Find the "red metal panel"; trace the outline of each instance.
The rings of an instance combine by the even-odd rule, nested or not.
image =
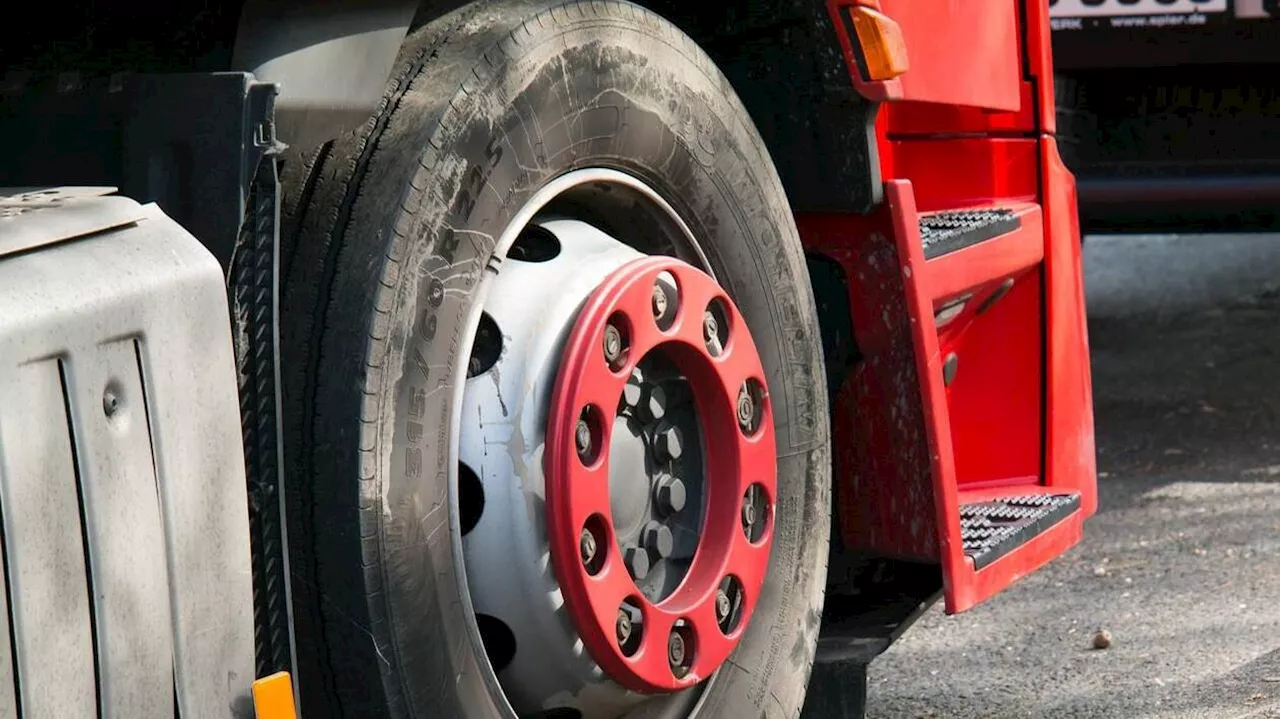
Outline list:
[[[910,179],[920,211],[934,211],[1009,201],[1036,202],[1038,198],[1040,165],[1039,144],[1036,139],[972,138],[931,140],[919,139],[881,142],[882,170],[885,179]]]
[[[1036,88],[1036,106],[1038,110],[1038,120],[1041,131],[1048,134],[1056,134],[1056,118],[1050,23],[1048,3],[1036,0],[1025,0],[1024,10],[1026,14],[1026,51],[1031,78]]]
[[[1034,130],[1035,106],[1027,101],[1037,89],[1021,77],[1023,37],[1020,31],[1022,6],[1020,0],[827,0],[827,8],[854,87],[872,101],[911,101],[903,112],[915,116],[906,123],[918,127],[921,122],[930,127],[928,133],[959,133],[975,126],[995,132]],[[880,82],[866,80],[859,70],[857,40],[847,13],[858,5],[883,11],[900,25],[906,42],[909,67],[902,77]],[[1031,25],[1031,48],[1034,53],[1048,52],[1047,9],[1030,0],[1036,7],[1031,22],[1044,22],[1043,32],[1038,24]],[[1052,123],[1052,109],[1046,115]]]
[[[1018,0],[880,0],[881,10],[901,25],[906,42],[910,68],[901,78],[902,98],[908,100],[980,107],[1013,112],[1019,109],[1021,102],[1021,62],[1017,8]]]
[[[1032,82],[1025,81],[1020,84],[1020,108],[1014,112],[995,111],[965,106],[902,101],[886,104],[882,111],[887,117],[887,125],[890,135],[896,139],[912,136],[935,137],[982,134],[1020,135],[1031,135],[1037,131],[1036,102],[1036,87]]]
[[[946,3],[905,0],[883,3],[868,0],[829,0],[828,7],[846,52],[846,61],[859,91],[873,100],[892,100],[882,110],[882,120],[888,136],[899,139],[909,136],[949,137],[979,134],[1030,136],[1041,131],[1054,132],[1053,85],[1047,5],[1032,0],[1027,9],[1022,2],[974,0],[986,12],[999,16],[999,20],[983,29],[989,33],[994,27],[1003,33],[1014,23],[1013,54],[999,67],[1014,79],[1016,100],[1003,89],[1005,109],[994,109],[991,103],[957,100],[957,94],[990,91],[992,86],[970,87],[979,84],[968,64],[980,60],[966,51],[948,59],[940,56],[951,48],[947,43],[971,43],[976,36],[964,36],[949,28],[921,38],[905,26],[911,69],[891,88],[864,82],[857,71],[853,44],[857,39],[848,37],[841,14],[856,3],[876,7],[887,5],[889,14],[899,21],[917,22],[922,14],[924,24],[943,22],[943,17],[930,15],[936,7],[950,7]],[[952,95],[925,97],[922,77],[940,73],[944,88]],[[1026,77],[1021,76],[1023,65],[1019,62],[1024,46],[1029,52]],[[1025,11],[1027,23],[1018,22]],[[965,23],[978,21],[966,15]],[[1025,25],[1025,41],[1020,27]]]
[[[1045,241],[1047,380],[1046,484],[1054,488],[1079,490],[1083,513],[1090,516],[1096,509],[1096,459],[1085,300],[1081,264],[1081,252],[1074,178],[1063,164],[1054,138],[1044,137],[1041,141],[1044,165],[1044,208],[1047,231]]]
[[[948,405],[942,378],[942,361],[935,329],[932,299],[924,287],[922,274],[911,269],[923,267],[925,263],[912,184],[904,179],[885,182],[885,197],[890,216],[902,275],[911,334],[915,349],[915,360],[918,388],[908,400],[920,399],[929,449],[934,505],[934,520],[938,529],[938,553],[943,572],[944,594],[948,607],[953,606],[956,589],[954,581],[966,566],[961,542],[958,494]]]
[[[807,251],[822,253],[841,264],[849,281],[850,303],[858,348],[863,357],[837,393],[832,414],[837,511],[841,534],[846,547],[890,556],[928,561],[938,559],[932,461],[923,408],[902,267],[887,206],[872,215],[801,215],[795,218]]]
[[[996,281],[988,292],[975,293],[966,311],[939,331],[939,344],[943,359],[955,352],[957,367],[953,382],[946,388],[957,484],[961,490],[1016,478],[1037,482],[1042,469],[1042,345],[1041,284],[1039,271],[1024,272],[1009,291],[979,314],[973,306],[981,306],[1001,284]]]

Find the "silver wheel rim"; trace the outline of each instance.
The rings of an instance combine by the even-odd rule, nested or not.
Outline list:
[[[467,363],[459,363],[454,377],[453,418],[449,441],[451,551],[470,641],[498,709],[507,716],[582,717],[589,719],[626,716],[630,719],[671,719],[696,715],[708,688],[715,682],[718,673],[689,691],[655,698],[636,694],[612,683],[582,650],[581,641],[557,648],[562,665],[548,663],[541,675],[559,678],[550,689],[530,690],[527,661],[512,678],[509,666],[501,678],[486,654],[476,606],[492,611],[503,603],[539,601],[553,607],[558,600],[544,538],[537,548],[522,546],[509,552],[513,558],[533,559],[531,571],[519,580],[529,592],[512,597],[493,597],[488,591],[478,597],[472,592],[492,589],[492,577],[472,576],[471,563],[478,555],[472,537],[493,535],[463,534],[464,519],[460,503],[460,462],[478,463],[485,442],[464,424],[475,418],[475,410],[489,404],[531,401],[530,408],[507,406],[507,413],[520,414],[528,436],[542,437],[549,386],[531,388],[517,399],[503,395],[500,384],[510,384],[488,370],[469,379]],[[537,347],[522,349],[520,362],[502,361],[503,368],[526,366],[521,378],[543,375],[540,370],[559,358],[559,349],[581,303],[605,274],[643,254],[590,224],[558,213],[553,218],[541,215],[558,200],[581,190],[627,191],[663,221],[674,254],[715,277],[712,267],[693,233],[670,204],[643,181],[614,169],[588,168],[563,174],[539,190],[516,214],[497,240],[465,325],[460,354],[470,359],[484,316],[508,315],[521,299],[510,289],[526,278],[538,282],[537,265],[555,262],[523,262],[508,255],[525,228],[536,226],[550,231],[572,258],[586,260],[576,278],[563,288],[540,328],[526,327],[514,333],[523,340],[535,339]],[[519,628],[519,636],[556,635],[547,620]],[[485,486],[485,504],[511,502],[515,488],[489,493],[495,487]],[[524,524],[537,536],[545,521],[536,510],[523,512]],[[559,636],[573,636],[574,629],[561,611]],[[472,391],[484,383],[498,390],[481,396]],[[521,477],[541,483],[540,469]],[[502,352],[518,344],[503,337]],[[576,707],[582,714],[556,711]],[[549,334],[542,330],[559,327]]]

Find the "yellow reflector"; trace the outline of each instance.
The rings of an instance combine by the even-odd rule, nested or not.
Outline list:
[[[870,81],[881,81],[894,78],[906,72],[909,67],[906,47],[900,26],[892,19],[880,12],[866,7],[856,7],[850,11],[857,36],[865,62],[866,79]]]
[[[258,679],[253,683],[253,693],[255,712],[257,719],[296,719],[296,711],[290,674],[283,671],[264,678]]]

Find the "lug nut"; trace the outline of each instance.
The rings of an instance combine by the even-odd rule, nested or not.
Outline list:
[[[716,611],[717,622],[723,627],[730,614],[731,606],[730,598],[724,589],[718,589],[715,597],[716,605],[715,607]]]
[[[686,658],[686,649],[685,640],[678,630],[673,630],[669,636],[668,645],[668,657],[670,666],[675,670],[679,671],[683,670]]]
[[[597,550],[597,544],[593,533],[588,529],[584,528],[581,533],[580,538],[580,551],[583,564],[589,564],[594,560]]]
[[[719,335],[718,321],[710,310],[704,312],[703,325],[704,342],[709,353],[714,357],[718,357],[723,351],[723,347]]]
[[[678,427],[670,426],[657,432],[654,439],[655,449],[662,459],[678,460],[683,454],[683,437]]]
[[[651,521],[646,526],[642,535],[645,547],[659,559],[664,559],[672,554],[674,547],[674,537],[669,527],[656,521]]]
[[[591,454],[592,446],[591,430],[588,422],[584,419],[579,419],[575,429],[575,441],[577,450],[580,457],[585,460]]]
[[[652,300],[652,308],[655,319],[662,319],[666,314],[668,307],[668,299],[665,289],[659,284],[655,284],[653,289]]]
[[[643,401],[639,407],[644,421],[659,421],[665,416],[667,404],[666,392],[660,385],[649,383],[646,388]]]
[[[603,347],[605,360],[611,364],[615,364],[622,354],[622,338],[621,333],[617,327],[612,324],[608,324],[605,329]]]
[[[620,608],[616,620],[616,634],[619,644],[626,644],[631,636],[633,627],[630,613],[624,608]]]
[[[635,368],[627,380],[624,386],[622,396],[623,403],[627,406],[633,408],[638,408],[643,398],[644,394],[643,375],[639,368]]]
[[[684,484],[678,477],[665,476],[658,482],[656,498],[659,510],[665,515],[669,515],[682,512],[687,500],[686,488]]]
[[[757,485],[753,484],[744,495],[741,508],[741,521],[744,533],[747,539],[753,542],[759,539],[761,532],[757,531],[756,525],[764,519],[763,513],[766,511],[765,502],[762,489]]]
[[[737,419],[740,426],[744,431],[753,431],[755,420],[755,401],[745,382],[739,393],[737,400]]]
[[[639,581],[643,580],[648,574],[650,567],[650,561],[647,551],[635,546],[632,546],[627,548],[624,554],[624,561],[629,573],[634,580]]]

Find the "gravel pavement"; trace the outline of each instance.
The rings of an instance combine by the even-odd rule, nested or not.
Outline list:
[[[1100,511],[1085,526],[1085,541],[1038,573],[969,613],[947,618],[936,606],[869,668],[869,718],[943,717],[1280,718],[1280,236],[1211,236],[1089,237],[1085,249],[1099,455]],[[1113,636],[1110,649],[1091,649],[1095,631],[1103,627]]]

